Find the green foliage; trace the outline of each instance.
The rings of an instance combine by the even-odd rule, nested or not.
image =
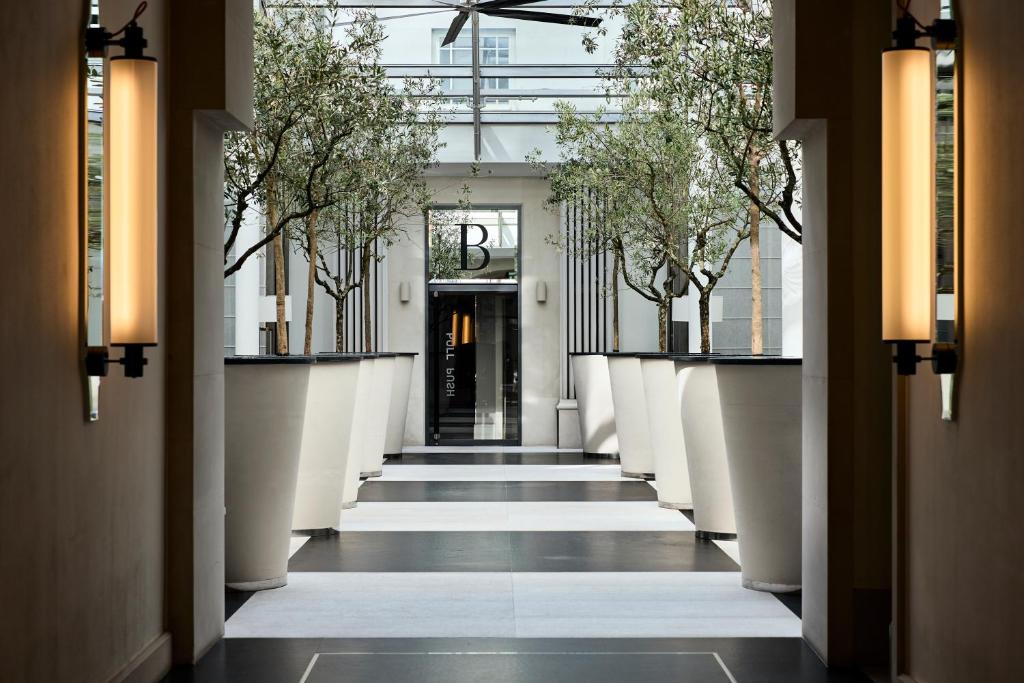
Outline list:
[[[615,67],[609,77],[617,84],[641,66],[644,78],[633,79],[631,85],[667,106],[685,110],[696,135],[712,148],[726,166],[737,189],[787,236],[800,243],[801,239],[799,164],[799,145],[793,141],[775,141],[772,124],[773,29],[771,0],[740,0],[734,4],[720,0],[638,0],[611,10],[623,14],[628,26],[617,47]]]

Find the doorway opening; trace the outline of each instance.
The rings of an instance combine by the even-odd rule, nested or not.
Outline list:
[[[468,209],[457,207],[436,207],[428,212],[427,249],[427,289],[426,443],[434,445],[520,445],[522,432],[520,403],[521,350],[519,284],[519,254],[520,208],[491,206]]]

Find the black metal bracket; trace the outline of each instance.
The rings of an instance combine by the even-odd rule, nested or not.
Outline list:
[[[152,344],[124,344],[119,346],[123,347],[122,357],[118,359],[110,359],[109,350],[107,346],[91,346],[86,348],[85,365],[87,375],[100,377],[108,375],[110,363],[116,363],[124,366],[124,377],[137,378],[143,376],[144,366],[148,365],[148,360],[144,355],[144,348]]]
[[[121,46],[124,50],[124,57],[131,58],[142,58],[144,48],[148,47],[148,42],[144,37],[142,27],[138,25],[137,20],[146,9],[147,3],[143,1],[137,8],[134,14],[127,24],[116,32],[110,32],[104,27],[87,27],[85,38],[85,45],[88,56],[100,58],[105,56],[107,47],[112,46]],[[116,37],[123,34],[121,38]]]
[[[958,352],[955,344],[943,343],[937,343],[932,345],[932,355],[924,358],[916,353],[916,342],[910,341],[900,341],[895,343],[895,351],[893,358],[898,375],[916,375],[917,364],[925,360],[931,361],[932,369],[935,374],[955,374],[958,364]]]
[[[955,19],[937,19],[929,26],[923,26],[910,12],[906,12],[896,20],[896,28],[893,33],[894,46],[898,49],[907,49],[914,48],[918,39],[924,37],[930,37],[936,49],[954,49],[958,33],[957,25]]]

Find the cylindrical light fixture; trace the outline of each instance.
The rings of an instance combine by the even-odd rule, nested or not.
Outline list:
[[[86,52],[93,57],[105,56],[107,47],[114,45],[124,48],[124,54],[109,59],[109,78],[104,127],[109,138],[108,161],[104,171],[104,181],[108,188],[109,218],[105,240],[108,246],[110,287],[107,296],[110,306],[110,344],[124,348],[121,359],[111,362],[106,345],[86,349],[85,365],[88,375],[106,375],[109,362],[122,364],[127,377],[142,377],[145,364],[144,347],[156,345],[158,338],[158,252],[158,70],[156,60],[143,54],[147,42],[137,21],[148,5],[145,1],[140,3],[130,21],[114,34],[101,27],[89,27],[86,32]]]
[[[125,56],[110,59],[108,131],[109,135],[109,202],[110,344],[115,345],[155,345],[158,337],[157,263],[158,194],[157,179],[158,109],[157,62],[152,58]]]
[[[931,51],[925,48],[898,47],[883,52],[882,60],[882,335],[885,342],[929,342],[932,337],[934,290],[933,260],[935,187],[934,176],[934,71]]]

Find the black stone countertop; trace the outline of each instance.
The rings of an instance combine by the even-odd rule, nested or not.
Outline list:
[[[696,354],[676,352],[610,352],[602,354],[608,357],[634,357],[644,359],[661,359],[686,362],[737,365],[802,365],[802,358],[773,355],[747,355],[725,354]]]
[[[225,365],[267,365],[280,364],[303,365],[315,364],[316,360],[314,356],[294,355],[249,355],[247,356],[231,356],[223,358]]]

